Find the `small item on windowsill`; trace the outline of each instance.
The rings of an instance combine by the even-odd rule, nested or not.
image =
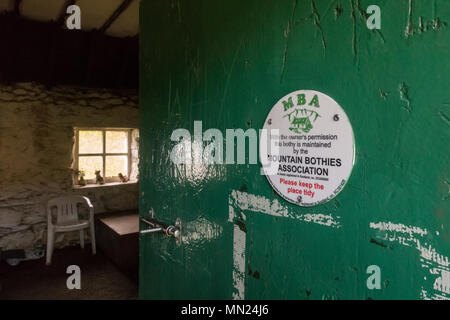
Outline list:
[[[82,170],[76,170],[75,174],[76,174],[77,178],[78,176],[77,182],[79,186],[84,186],[86,185],[86,181],[84,180],[85,172]]]
[[[105,183],[104,180],[104,179],[100,174],[100,170],[96,170],[98,171],[95,171],[96,179],[96,183],[102,185]]]
[[[119,173],[118,176],[120,179],[122,183],[128,182],[129,180],[127,176],[123,176],[122,173]]]

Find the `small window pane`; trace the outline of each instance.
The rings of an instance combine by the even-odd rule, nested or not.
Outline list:
[[[82,130],[84,131],[79,131],[79,154],[103,153],[103,136],[102,131],[86,131]]]
[[[106,177],[117,177],[119,173],[122,173],[122,175],[127,176],[128,174],[128,157],[126,156],[106,156],[106,174],[105,172]]]
[[[80,156],[79,158],[79,162],[78,167],[80,171],[84,171],[85,174],[84,179],[94,179],[95,177],[95,171],[100,170],[100,172],[101,176],[103,173],[103,160],[101,156]]]
[[[127,153],[128,151],[128,132],[124,131],[107,131],[106,134],[106,153]]]

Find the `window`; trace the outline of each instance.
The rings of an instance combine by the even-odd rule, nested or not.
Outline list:
[[[96,171],[103,177],[105,183],[114,182],[137,181],[137,164],[132,162],[137,162],[137,152],[138,134],[137,129],[121,129],[99,128],[75,128],[75,135],[76,139],[74,169],[75,174],[74,181],[75,185],[96,184]]]

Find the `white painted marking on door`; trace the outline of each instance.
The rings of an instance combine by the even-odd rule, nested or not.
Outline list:
[[[450,300],[450,262],[448,257],[436,251],[431,245],[427,245],[427,240],[430,241],[433,233],[429,233],[427,229],[415,226],[408,226],[400,223],[384,222],[377,222],[379,223],[370,222],[369,227],[377,231],[376,237],[380,240],[386,240],[390,242],[396,242],[404,246],[411,247],[415,247],[418,251],[420,265],[431,275],[420,280],[427,281],[429,286],[433,283],[432,287],[435,292],[428,292],[425,288],[424,284],[421,289],[420,297],[425,300],[441,300],[443,299]],[[440,233],[435,232],[436,236]]]
[[[339,228],[341,227],[339,215],[335,219],[333,216],[325,214],[314,214],[310,213],[302,214],[298,214],[296,210],[290,209],[286,206],[282,205],[277,199],[271,200],[262,196],[253,195],[248,193],[235,190],[232,190],[231,195],[231,204],[234,203],[242,210],[250,211],[260,213],[271,215],[273,216],[289,218],[318,224],[335,228]],[[230,221],[233,221],[234,217],[230,217]]]
[[[416,234],[421,236],[422,237],[428,234],[428,231],[419,227],[413,226],[407,226],[403,224],[399,223],[385,222],[380,221],[379,223],[370,222],[370,228],[375,229],[377,229],[381,231],[392,231],[402,233],[407,233],[411,235]]]
[[[234,225],[233,252],[233,285],[235,289],[232,298],[235,300],[244,300],[245,280],[245,261],[246,239],[246,234],[236,225]]]
[[[246,219],[245,214],[241,211],[247,211],[281,217],[294,219],[305,222],[317,224],[337,229],[341,227],[340,217],[335,218],[330,215],[324,214],[314,214],[310,213],[304,214],[299,214],[280,204],[277,199],[271,200],[262,196],[253,195],[248,193],[235,190],[232,190],[229,199],[229,222],[234,223],[233,240],[233,286],[235,291],[231,297],[236,300],[243,300],[245,297],[245,267],[246,259],[245,255],[246,247],[246,232],[242,230],[236,222],[237,219],[244,223]],[[235,213],[238,208],[239,214]]]

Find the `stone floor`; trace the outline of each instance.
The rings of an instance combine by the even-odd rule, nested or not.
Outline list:
[[[84,250],[77,246],[56,250],[54,252],[51,266],[46,266],[44,259],[25,261],[16,266],[10,266],[3,261],[0,262],[0,300],[13,299],[84,299],[101,300],[105,299],[126,300],[138,298],[138,290],[137,275],[126,274],[117,269],[118,268],[99,251],[94,257],[88,244]],[[81,289],[67,290],[66,280],[71,275],[66,273],[68,265],[78,265],[81,270]]]

